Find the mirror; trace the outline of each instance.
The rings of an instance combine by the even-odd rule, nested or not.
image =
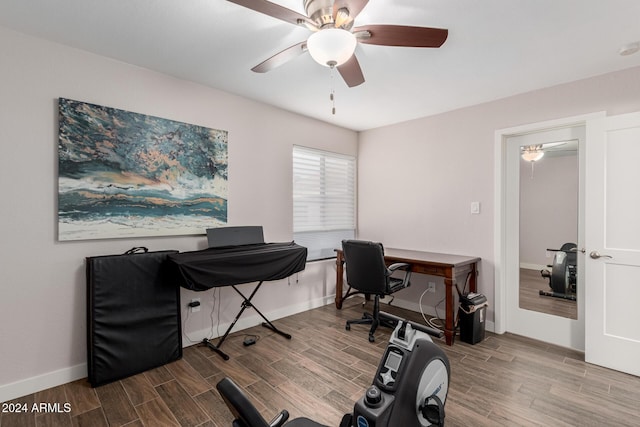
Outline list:
[[[577,319],[576,287],[577,261],[576,245],[578,241],[578,199],[579,195],[578,148],[578,140],[552,141],[540,144],[521,146],[520,171],[520,200],[519,237],[520,277],[519,304],[520,308],[569,318]]]

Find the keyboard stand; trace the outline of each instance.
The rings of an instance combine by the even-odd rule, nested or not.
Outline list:
[[[264,319],[263,326],[288,339],[292,339],[291,335],[280,330],[270,321],[250,302],[264,281],[260,281],[248,298],[234,285],[230,285],[243,299],[240,310],[237,314],[235,318],[222,337],[221,337],[215,345],[207,338],[203,339],[202,343],[221,356],[225,360],[229,360],[229,356],[220,349],[220,348],[228,336],[240,317],[247,308],[252,308]]]

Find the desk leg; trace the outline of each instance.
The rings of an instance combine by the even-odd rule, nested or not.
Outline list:
[[[453,277],[453,272],[449,270],[444,280],[446,295],[446,305],[445,328],[445,339],[447,345],[453,345],[455,336],[455,316],[454,297],[455,281]]]
[[[337,251],[336,262],[336,284],[335,305],[337,309],[341,309],[343,301],[343,281],[344,265],[344,261],[343,256],[341,251]]]

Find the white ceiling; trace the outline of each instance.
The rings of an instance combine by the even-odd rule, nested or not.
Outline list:
[[[360,44],[355,50],[366,80],[360,87],[348,88],[337,73],[333,78],[336,95],[336,114],[332,116],[329,95],[332,80],[330,70],[317,64],[306,54],[268,73],[256,75],[251,68],[281,50],[308,38],[309,31],[222,0],[0,0],[0,25],[22,32],[213,87],[354,130],[363,130],[439,113],[545,87],[640,65],[640,53],[622,57],[617,52],[622,45],[640,40],[640,0],[371,0],[356,20],[356,24],[393,24],[447,28],[450,36],[440,49],[386,47]],[[274,0],[279,4],[304,14],[303,0]]]

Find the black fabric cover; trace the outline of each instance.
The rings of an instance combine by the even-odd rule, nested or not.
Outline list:
[[[262,281],[269,281],[282,279],[302,270],[306,267],[307,248],[300,246],[293,242],[285,243],[266,243],[251,245],[242,245],[207,249],[170,255],[169,259],[177,266],[184,280],[180,286],[196,291],[202,291],[215,287],[225,286]]]
[[[86,258],[87,292],[87,347],[89,383],[94,387],[151,369],[182,357],[182,342],[178,278],[166,257],[178,251],[160,251],[133,254],[91,257]]]

